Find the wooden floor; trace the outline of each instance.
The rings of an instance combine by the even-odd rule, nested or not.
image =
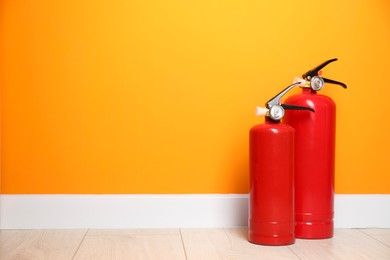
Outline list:
[[[247,241],[247,228],[237,228],[233,229],[165,229],[122,230],[0,230],[0,260],[26,259],[30,260],[43,259],[51,260],[62,259],[66,260],[79,259],[165,259],[173,260],[178,259],[251,259],[306,259],[310,260],[333,259],[350,260],[348,259],[390,260],[390,229],[336,229],[334,238],[323,240],[297,240],[294,245],[288,246],[271,247],[254,245]]]

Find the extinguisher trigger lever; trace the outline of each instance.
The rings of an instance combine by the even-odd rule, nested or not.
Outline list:
[[[316,111],[312,108],[310,107],[299,106],[286,104],[285,104],[280,105],[286,110],[306,110],[314,112]]]
[[[308,79],[310,80],[313,76],[317,76],[319,75],[319,71],[323,68],[330,63],[338,60],[339,59],[335,58],[326,61],[314,68],[310,70],[304,74],[302,76],[303,79]]]
[[[279,105],[281,104],[281,100],[284,95],[290,90],[294,87],[300,85],[300,82],[296,82],[291,85],[287,87],[282,91],[271,99],[266,103],[266,107],[269,109],[274,105]]]

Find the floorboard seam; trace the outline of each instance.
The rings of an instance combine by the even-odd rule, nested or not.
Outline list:
[[[76,256],[78,252],[86,237],[88,232],[89,232],[89,229],[87,229],[84,235],[75,251],[71,259],[71,260],[75,260],[74,259]]]
[[[182,233],[182,229],[180,227],[179,232],[180,230],[180,235],[182,243],[183,251],[184,249],[185,259],[188,260],[188,258],[185,245],[184,240]]]
[[[357,230],[361,233],[371,238],[372,239],[373,239],[377,242],[384,245],[389,248],[390,248],[390,246],[387,244],[378,239],[374,236],[367,233],[363,231],[365,229],[355,229]]]

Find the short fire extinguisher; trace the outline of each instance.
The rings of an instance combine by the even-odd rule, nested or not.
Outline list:
[[[294,228],[294,209],[293,200],[294,188],[293,184],[294,166],[294,129],[290,126],[279,121],[284,117],[285,110],[289,109],[296,110],[307,110],[314,111],[314,109],[309,107],[281,104],[281,97],[291,89],[301,83],[294,83],[285,89],[266,103],[266,108],[257,108],[257,115],[265,115],[265,123],[254,126],[250,131],[250,188],[248,240],[253,243],[264,245],[286,245],[295,243]]]
[[[325,78],[321,76],[321,69],[330,63],[338,59],[331,59],[314,68],[303,74],[302,79],[296,78],[295,82],[300,82],[300,87],[302,87],[302,93],[291,96],[284,101],[292,105],[305,106],[315,109],[316,113],[288,111],[284,117],[283,122],[290,125],[296,130],[295,137],[295,217],[296,224],[295,229],[295,234],[296,238],[315,239],[329,238],[333,236],[334,180],[335,158],[335,135],[336,113],[336,105],[332,99],[324,95],[317,94],[317,91],[321,90],[326,82],[339,85],[346,88],[344,83]]]

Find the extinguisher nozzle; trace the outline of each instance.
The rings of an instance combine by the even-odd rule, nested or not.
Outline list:
[[[265,108],[260,107],[256,107],[256,116],[262,116],[267,114],[267,109]]]
[[[305,86],[307,82],[307,81],[298,77],[295,77],[294,79],[294,83],[299,83],[299,85],[297,86],[305,87]]]

